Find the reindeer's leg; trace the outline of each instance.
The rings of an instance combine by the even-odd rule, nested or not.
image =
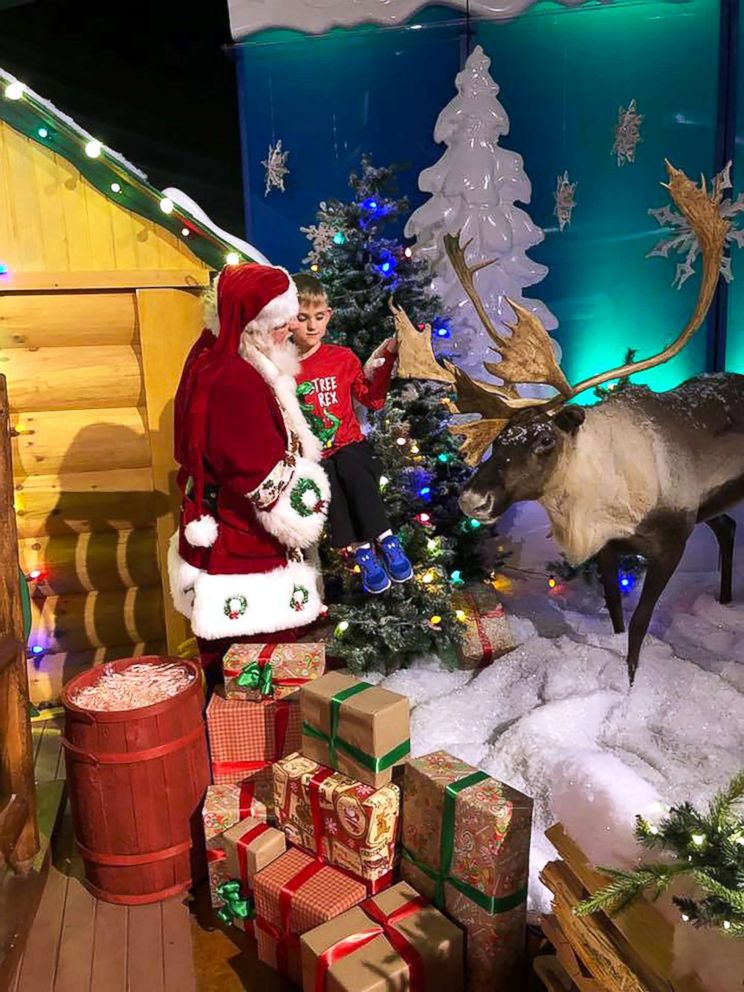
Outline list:
[[[726,514],[721,514],[706,521],[716,537],[720,552],[721,583],[719,601],[723,604],[729,604],[732,599],[733,562],[736,528],[736,521]]]
[[[619,635],[624,632],[625,628],[622,604],[622,598],[618,582],[618,559],[615,549],[608,543],[602,548],[597,557],[606,605],[611,618],[614,632]]]
[[[659,541],[653,555],[647,555],[647,568],[642,591],[638,604],[629,625],[627,664],[631,686],[638,666],[641,647],[657,602],[681,560],[690,530],[665,533],[663,545]]]

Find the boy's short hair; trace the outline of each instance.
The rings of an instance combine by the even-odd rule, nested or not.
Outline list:
[[[321,282],[316,276],[306,273],[298,273],[292,277],[297,289],[299,299],[301,303],[319,304],[328,305],[328,298],[325,290]]]

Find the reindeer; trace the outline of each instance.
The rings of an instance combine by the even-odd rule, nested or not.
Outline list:
[[[709,195],[703,178],[699,187],[667,162],[670,194],[697,234],[704,261],[701,284],[693,315],[675,341],[656,355],[602,372],[571,387],[556,362],[548,336],[537,316],[510,300],[516,319],[507,338],[496,330],[477,293],[474,276],[490,262],[468,267],[459,234],[444,236],[445,248],[458,277],[500,355],[498,362],[483,364],[503,385],[477,381],[451,363],[439,364],[433,356],[430,335],[417,332],[400,309],[393,306],[400,342],[400,372],[404,377],[434,379],[455,386],[456,402],[445,400],[453,414],[481,414],[481,420],[451,425],[452,431],[465,437],[462,453],[469,465],[477,466],[490,446],[491,454],[470,479],[458,501],[464,514],[491,524],[515,502],[536,500],[546,509],[554,537],[571,563],[578,564],[597,554],[607,605],[616,634],[625,632],[622,603],[617,581],[618,554],[634,553],[648,560],[641,596],[629,625],[627,664],[631,685],[655,605],[678,565],[694,525],[705,521],[715,534],[721,553],[720,602],[730,602],[735,521],[724,512],[744,497],[744,376],[724,373],[698,376],[667,392],[656,393],[644,387],[630,387],[593,408],[567,404],[570,399],[605,382],[653,368],[679,353],[702,323],[715,293],[728,223],[720,214],[721,186],[717,181]],[[554,387],[556,394],[545,401],[518,397],[517,383],[541,383]]]

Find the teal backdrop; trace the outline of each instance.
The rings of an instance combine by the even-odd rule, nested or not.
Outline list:
[[[548,277],[528,292],[544,300],[558,318],[564,369],[572,382],[621,362],[628,347],[645,355],[661,349],[680,330],[693,307],[698,285],[695,275],[679,290],[671,286],[680,257],[646,258],[663,233],[647,210],[666,204],[664,158],[694,176],[721,168],[727,119],[729,148],[736,146],[734,184],[744,173],[744,84],[739,77],[721,80],[721,68],[736,74],[737,49],[744,51],[744,28],[733,15],[721,20],[721,1],[736,15],[739,0],[616,0],[612,4],[589,3],[573,9],[544,1],[511,22],[455,16],[450,8],[431,4],[401,28],[336,29],[318,38],[291,31],[263,31],[236,46],[249,238],[275,261],[297,269],[308,244],[298,228],[312,222],[318,200],[346,195],[348,174],[366,151],[379,163],[406,162],[402,185],[414,208],[424,199],[417,189],[418,172],[443,154],[432,138],[436,116],[454,94],[454,77],[473,46],[480,43],[491,59],[491,72],[512,125],[501,145],[522,155],[534,190],[527,212],[546,231],[546,240],[530,254],[550,268]],[[706,329],[672,362],[639,378],[658,390],[668,388],[697,372],[723,366],[744,371],[744,259],[734,247],[734,278],[723,307],[713,310]],[[618,110],[634,99],[644,118],[635,162],[619,167],[611,153]],[[263,165],[269,143],[279,138],[290,152],[287,192],[264,195]],[[553,213],[556,178],[566,170],[577,188],[572,224],[560,234]]]

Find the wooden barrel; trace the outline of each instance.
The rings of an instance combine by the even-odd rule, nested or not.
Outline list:
[[[210,777],[204,722],[202,681],[199,666],[186,660],[148,656],[115,661],[105,667],[121,673],[133,664],[172,662],[192,670],[195,679],[179,694],[150,706],[132,710],[96,711],[83,709],[71,701],[77,691],[96,682],[105,668],[90,669],[67,683],[62,692],[65,720],[64,745],[69,792],[77,845],[84,862],[87,888],[98,898],[108,902],[132,905],[161,901],[185,890],[198,878],[203,858],[200,808]]]

